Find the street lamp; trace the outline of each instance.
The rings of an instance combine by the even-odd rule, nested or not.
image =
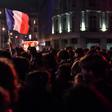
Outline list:
[[[7,29],[4,27],[2,27],[2,31],[5,31]]]

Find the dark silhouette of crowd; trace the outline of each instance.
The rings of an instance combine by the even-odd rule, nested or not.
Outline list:
[[[112,47],[110,50],[102,49],[97,46],[93,46],[89,49],[77,48],[75,49],[71,47],[67,47],[62,49],[58,49],[50,48],[49,49],[45,48],[41,51],[37,51],[35,47],[29,47],[27,51],[25,51],[20,47],[12,49],[12,53],[7,49],[5,50],[1,49],[0,52],[0,112],[46,112],[44,111],[51,112],[83,112],[81,111],[88,112],[112,112]]]

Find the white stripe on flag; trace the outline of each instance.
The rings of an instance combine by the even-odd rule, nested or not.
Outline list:
[[[18,31],[19,32],[20,32],[22,21],[22,13],[19,11],[13,10],[13,14],[15,14],[13,16],[15,21],[13,22],[15,22],[14,25],[14,30]]]

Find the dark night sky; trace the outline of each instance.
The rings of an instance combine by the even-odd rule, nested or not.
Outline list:
[[[46,34],[50,32],[50,34],[52,30],[51,29],[51,21],[52,23],[51,18],[53,13],[54,3],[55,5],[54,1],[56,0],[47,0],[45,1],[44,1],[39,10],[40,14],[39,12],[40,18],[41,22],[42,20],[41,24],[41,28],[42,32],[44,32]],[[47,5],[44,5],[45,4]]]
[[[38,11],[38,9],[39,11],[41,7],[45,5],[46,5],[46,1],[49,1],[47,0],[0,0],[0,7],[6,7],[14,9],[25,10],[27,11],[29,8],[33,8]]]

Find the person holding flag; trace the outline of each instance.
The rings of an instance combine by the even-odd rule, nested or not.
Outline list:
[[[8,9],[5,9],[6,19],[7,24],[8,28],[8,33],[9,37],[8,42],[11,55],[12,53],[12,44],[11,40],[10,31],[16,31],[21,34],[28,34],[29,28],[29,18],[28,14],[25,13],[20,11]]]

